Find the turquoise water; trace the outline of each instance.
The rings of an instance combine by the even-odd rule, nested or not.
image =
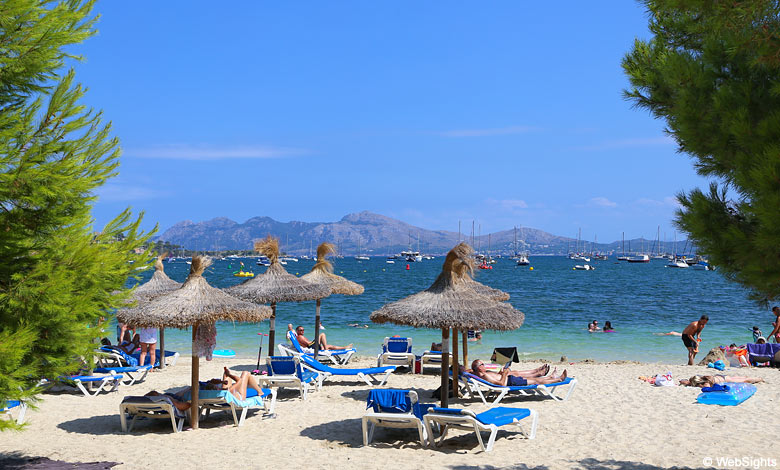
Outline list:
[[[525,323],[520,329],[508,332],[486,331],[481,342],[469,344],[470,357],[488,357],[496,346],[516,346],[523,357],[557,359],[564,355],[571,359],[658,361],[681,363],[686,359],[686,351],[679,337],[653,335],[660,332],[679,331],[706,312],[711,318],[703,333],[702,352],[722,344],[752,341],[751,327],[756,324],[766,333],[771,332],[772,313],[751,303],[742,288],[727,281],[716,272],[664,268],[665,261],[654,260],[646,264],[618,263],[614,260],[591,262],[596,271],[573,271],[574,262],[563,257],[531,257],[531,267],[518,267],[510,259],[499,259],[492,270],[479,270],[476,280],[511,294],[510,303],[525,313]],[[440,272],[443,257],[410,264],[410,270],[405,270],[407,263],[386,264],[384,257],[361,262],[350,258],[333,260],[337,273],[365,286],[365,293],[353,297],[336,295],[322,300],[322,320],[329,343],[339,345],[354,343],[359,355],[376,355],[384,337],[395,334],[413,337],[413,351],[419,353],[441,338],[440,331],[371,323],[368,319],[370,313],[383,305],[427,288]],[[257,358],[258,332],[268,333],[268,321],[258,324],[218,323],[217,348],[234,349],[240,357]],[[305,326],[307,337],[313,337],[315,302],[279,303],[277,309],[277,343],[282,339],[288,323]],[[239,267],[236,260],[215,260],[204,276],[211,285],[222,288],[244,281],[231,275]],[[166,330],[166,347],[187,354],[192,346],[190,333],[180,330]],[[183,260],[164,264],[166,272],[173,280],[184,281],[190,267]],[[617,333],[587,333],[586,325],[595,318],[601,324],[610,320]],[[288,273],[302,275],[311,269],[313,261],[301,260],[287,264]],[[243,259],[244,264],[258,274],[266,270],[251,259]],[[368,324],[369,328],[349,328],[350,323]],[[268,354],[266,336],[262,355]],[[143,274],[143,282],[152,275],[150,271]]]

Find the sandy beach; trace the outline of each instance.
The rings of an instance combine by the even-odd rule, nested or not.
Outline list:
[[[320,392],[310,393],[307,401],[300,400],[296,390],[280,390],[275,419],[263,419],[261,410],[251,411],[243,427],[234,427],[229,413],[219,413],[201,421],[201,428],[173,434],[169,421],[139,422],[131,433],[122,433],[117,409],[123,397],[183,386],[190,382],[190,359],[183,356],[175,367],[149,375],[145,382],[91,399],[76,393],[44,394],[38,410],[27,412],[28,429],[20,433],[4,433],[0,442],[0,453],[45,457],[72,462],[109,461],[121,462],[118,469],[239,468],[450,468],[454,469],[501,468],[568,469],[689,468],[730,468],[734,465],[719,465],[717,458],[779,459],[780,452],[773,448],[777,428],[773,415],[780,400],[778,370],[765,368],[728,369],[725,374],[758,376],[765,379],[754,396],[737,407],[706,406],[694,403],[699,389],[683,387],[653,387],[636,377],[671,371],[675,379],[713,372],[698,366],[627,363],[597,363],[553,364],[565,368],[580,381],[570,400],[559,403],[547,398],[506,398],[501,405],[536,409],[540,415],[537,439],[529,440],[513,430],[499,432],[493,452],[482,452],[473,433],[451,431],[442,448],[421,448],[414,430],[377,428],[372,446],[362,446],[361,421],[369,388],[366,384],[345,378],[330,379]],[[434,403],[429,394],[440,385],[438,375],[398,373],[391,376],[386,387],[417,390],[423,402]],[[201,378],[217,377],[225,364],[235,370],[253,369],[249,359],[216,359],[210,362],[201,361]],[[478,412],[487,409],[479,399],[461,400],[449,406],[465,406]],[[376,359],[364,357],[351,361],[354,366],[371,366]],[[540,363],[528,362],[513,367],[530,368]]]

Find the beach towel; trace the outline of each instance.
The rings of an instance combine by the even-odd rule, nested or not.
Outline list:
[[[115,346],[103,346],[99,349],[102,351],[118,354],[126,362],[128,366],[138,366],[139,362],[137,358],[132,356],[133,355],[128,354]]]
[[[404,390],[380,389],[374,389],[368,394],[366,408],[373,407],[375,412],[392,409],[402,413],[409,412],[411,404],[410,400],[408,396],[408,391]]]
[[[494,349],[491,359],[492,363],[504,364],[510,361],[515,362],[519,362],[519,359],[516,347],[499,347]]]
[[[155,396],[125,396],[121,403],[145,404],[146,403],[152,404],[153,403],[161,403],[161,402],[169,404],[173,408],[174,412],[176,418],[182,418],[186,416],[186,413],[176,408],[172,400],[172,397],[168,395],[159,395]]]

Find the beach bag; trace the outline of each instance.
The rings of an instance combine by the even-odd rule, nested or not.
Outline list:
[[[671,372],[667,372],[666,374],[660,374],[656,375],[654,385],[657,386],[674,386],[675,384],[673,380]]]
[[[440,399],[441,397],[441,385],[440,387],[433,391],[431,397],[433,398]],[[454,387],[452,378],[449,381],[449,392],[448,396],[451,398],[455,398],[454,397],[453,387]]]

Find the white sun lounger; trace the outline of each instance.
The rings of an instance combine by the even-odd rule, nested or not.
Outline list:
[[[370,386],[374,385],[371,380],[377,381],[379,386],[383,386],[387,380],[391,373],[395,371],[396,366],[389,366],[370,368],[337,368],[328,366],[317,361],[306,355],[300,355],[301,360],[304,367],[324,375],[324,379],[333,376],[353,376],[363,380],[366,384]],[[381,379],[376,377],[380,375]]]
[[[187,414],[177,409],[171,400],[171,397],[164,395],[156,396],[128,396],[124,398],[119,408],[121,428],[123,432],[131,432],[137,419],[170,419],[174,432],[181,432]],[[133,418],[128,428],[127,418]]]
[[[531,416],[531,429],[529,433],[525,433],[529,440],[535,438],[538,422],[538,411],[523,408],[495,407],[476,415],[472,410],[448,408],[442,408],[434,407],[423,418],[428,435],[433,444],[437,446],[444,440],[449,429],[454,428],[474,431],[483,451],[488,452],[492,450],[496,437],[498,429],[503,426],[511,424],[516,425],[522,430],[521,421],[527,417]],[[433,428],[437,424],[442,432],[437,440],[433,436]],[[481,432],[486,431],[490,433],[487,445],[484,443]]]
[[[373,439],[373,435],[376,427],[401,428],[417,429],[421,445],[425,448],[429,436],[426,432],[422,419],[427,410],[434,407],[434,405],[419,404],[417,392],[408,390],[376,389],[370,391],[366,407],[372,407],[373,411],[367,412],[362,419],[363,443],[366,447]],[[388,401],[392,403],[395,397],[395,406],[388,406]]]
[[[263,394],[259,396],[254,388],[247,388],[247,396],[244,400],[240,400],[236,397],[226,390],[200,390],[198,402],[201,414],[205,413],[205,417],[209,416],[211,411],[231,411],[235,426],[238,427],[242,426],[250,408],[263,408],[267,417],[274,417],[275,406],[276,402],[276,390],[263,388]],[[182,396],[188,401],[191,399],[189,391]],[[240,416],[236,413],[239,409],[241,411]]]
[[[144,381],[148,373],[152,368],[152,365],[147,365],[143,366],[135,366],[119,367],[115,366],[105,367],[100,367],[93,369],[94,373],[117,375],[122,374],[127,376],[127,379],[121,380],[122,385],[130,386],[138,382]]]
[[[316,360],[329,360],[335,364],[346,365],[357,350],[354,347],[349,349],[333,350],[319,350]],[[282,355],[295,355],[304,354],[313,358],[314,352],[313,348],[303,348],[299,342],[294,331],[287,331],[287,337],[293,347],[281,343],[277,346]]]
[[[400,337],[385,337],[382,347],[382,351],[377,358],[377,366],[389,365],[408,366],[413,373],[416,359],[412,351],[412,339]]]
[[[58,378],[58,381],[66,385],[75,387],[79,390],[86,396],[96,396],[105,389],[108,393],[116,391],[123,378],[122,374],[110,374],[112,375],[98,376],[85,376],[81,375],[77,376],[63,376]],[[90,383],[99,385],[91,391],[84,385]],[[110,390],[106,389],[110,386]]]
[[[258,380],[270,387],[294,387],[299,389],[301,399],[305,400],[310,386],[314,386],[320,391],[325,375],[311,370],[303,370],[298,357],[292,356],[272,356],[267,358],[268,375],[260,377]]]

